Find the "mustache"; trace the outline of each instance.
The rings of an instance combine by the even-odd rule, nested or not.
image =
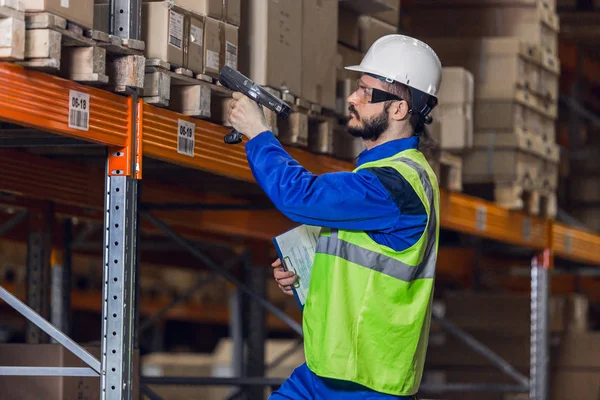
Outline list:
[[[348,111],[353,115],[359,120],[360,120],[360,117],[358,113],[353,105],[351,105],[348,107]]]

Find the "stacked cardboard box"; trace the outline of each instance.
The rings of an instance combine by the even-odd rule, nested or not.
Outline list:
[[[337,28],[337,0],[307,0],[302,2],[291,0],[249,0],[242,3],[242,12],[240,62],[240,69],[259,85],[267,86],[329,109],[334,110],[336,105],[335,90]]]
[[[556,143],[555,122],[557,115],[559,71],[560,66],[557,53],[558,19],[554,4],[545,0],[519,0],[505,3],[491,0],[478,1],[464,0],[450,2],[442,0],[411,7],[402,12],[409,32],[425,40],[439,55],[443,65],[463,67],[473,74],[475,90],[473,113],[474,130],[473,149],[464,155],[463,180],[474,194],[480,194],[482,183],[491,184],[493,193],[490,197],[508,208],[525,209],[530,212],[554,216],[556,212],[556,192],[558,181],[559,150]],[[530,194],[526,200],[524,193]]]
[[[439,129],[432,130],[438,146],[442,150],[446,150],[461,154],[467,149],[471,148],[473,144],[473,113],[474,91],[473,74],[467,69],[460,67],[444,67],[442,73],[442,83],[438,97],[439,101],[438,106],[433,110],[431,115],[434,120],[439,121],[440,125]]]
[[[398,29],[400,12],[400,0],[386,0],[356,1],[339,1],[337,36],[338,40],[336,65],[337,69],[336,78],[337,83],[336,96],[336,111],[339,116],[349,117],[347,98],[355,91],[356,82],[360,75],[356,72],[345,70],[344,67],[359,64],[367,50],[378,38],[390,34],[397,33]],[[334,144],[334,152],[337,157],[353,161],[364,148],[361,139],[352,137],[346,133],[344,129],[340,129],[335,133]],[[377,11],[377,7],[372,6],[386,7],[387,11]]]
[[[146,44],[146,57],[150,59],[157,59],[168,63],[175,67],[182,67],[190,70],[196,74],[202,74],[217,77],[222,67],[226,65],[238,69],[238,26],[240,19],[240,1],[205,0],[201,1],[179,0],[175,2],[169,1],[144,1],[142,8],[142,39]]]
[[[600,393],[600,334],[588,331],[588,299],[575,293],[565,296],[551,296],[549,300],[550,363],[549,367],[552,398],[557,400],[583,398],[595,399]],[[444,297],[445,315],[447,320],[466,331],[526,376],[530,373],[530,296],[512,293],[490,293],[459,291],[447,293]],[[431,331],[424,382],[451,383],[515,384],[514,381],[461,341],[446,332]],[[506,393],[446,393],[441,397],[449,399],[486,399],[509,400]]]
[[[569,145],[582,152],[580,156],[573,152],[567,161],[568,173],[562,175],[566,177],[566,184],[561,186],[564,204],[563,208],[567,210],[580,222],[589,229],[596,232],[600,232],[600,157],[600,130],[582,121],[579,131],[579,135],[569,139]],[[565,124],[569,124],[569,109],[561,111],[561,119]],[[571,128],[567,126],[564,133],[566,137]]]
[[[215,377],[223,378],[235,376],[233,361],[233,342],[227,338],[220,341],[212,353],[181,353],[177,354],[169,353],[154,353],[143,356],[141,360],[142,364],[141,369],[143,376],[163,377],[168,376]],[[289,353],[287,357],[275,367],[268,370],[265,376],[275,378],[286,378],[299,366],[305,362],[303,347],[299,345],[293,353],[288,351],[295,346],[296,340],[272,340],[265,341],[265,364],[269,365],[276,361],[282,354]],[[212,386],[195,387],[182,385],[150,386],[156,393],[171,400],[196,399],[224,399],[236,392],[236,387]],[[264,399],[268,398],[271,390],[265,387]]]
[[[20,0],[24,7],[25,11],[30,12],[48,12],[59,16],[84,28],[91,29],[94,23],[94,0]]]

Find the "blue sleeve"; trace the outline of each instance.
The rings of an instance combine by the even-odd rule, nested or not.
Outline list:
[[[315,175],[306,170],[286,152],[271,132],[264,132],[246,143],[247,158],[252,172],[257,182],[266,193],[278,210],[294,222],[326,227],[350,230],[365,230],[390,231],[397,225],[400,214],[398,207],[389,193],[376,176],[368,171],[327,173],[320,175]]]

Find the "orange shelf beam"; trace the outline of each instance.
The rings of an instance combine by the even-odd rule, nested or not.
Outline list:
[[[508,210],[487,201],[458,193],[454,193],[442,190],[440,208],[441,226],[447,229],[517,245],[540,250],[546,248],[549,242],[549,222],[543,218],[528,216],[522,213]]]
[[[563,224],[558,223],[554,223],[551,230],[552,240],[551,248],[553,249],[555,255],[568,260],[585,263],[600,265],[600,236],[586,232],[571,228]]]
[[[6,121],[61,135],[121,148],[129,147],[132,108],[131,99],[43,73],[27,70],[15,64],[0,63],[0,85],[4,89],[0,101],[0,120]],[[461,194],[441,191],[441,227],[534,249],[552,248],[556,254],[564,258],[600,265],[600,236],[583,232],[543,219],[504,209],[490,202]],[[222,176],[253,182],[242,144],[235,146],[227,145],[222,141],[229,128],[189,117],[140,102],[137,123],[142,141],[143,155]],[[1,150],[0,155],[0,167],[4,171],[0,178],[0,189],[25,198],[48,199],[59,204],[97,208],[103,206],[103,172],[10,150]],[[191,229],[204,226],[208,231],[218,233],[230,232],[258,239],[266,239],[292,225],[279,213],[274,211],[260,212],[240,212],[223,213],[197,212],[160,213],[164,218],[175,225]],[[337,171],[351,171],[355,164],[295,148],[288,148],[291,155],[310,171],[319,174]],[[68,127],[69,98],[70,89],[90,94],[90,124],[88,132]],[[177,152],[177,140],[180,121],[195,124],[195,144],[193,157]],[[160,186],[171,198],[182,189]],[[226,198],[213,199],[227,202]],[[210,200],[202,196],[202,201]]]
[[[179,305],[173,308],[165,315],[164,319],[199,323],[227,325],[230,321],[228,306],[220,304],[203,304],[187,302]],[[71,290],[71,305],[73,310],[96,313],[102,313],[102,294],[98,291]],[[140,300],[140,316],[150,316],[161,310],[171,302],[170,298],[163,297],[151,298],[146,298],[142,296]],[[3,287],[23,301],[25,301],[25,286],[21,284],[17,285],[13,283],[3,283]],[[268,312],[267,319],[267,325],[270,329],[285,330],[290,328],[274,316]],[[291,313],[291,317],[298,322],[301,323],[301,315],[299,311]],[[0,299],[0,305],[5,304]]]
[[[128,98],[109,92],[43,73],[26,69],[18,65],[0,62],[0,86],[2,90],[0,97],[0,120],[13,123],[47,132],[91,142],[118,147],[126,147],[129,134],[129,129],[131,118],[131,111]],[[89,129],[85,131],[69,127],[69,113],[70,95],[71,89],[89,95]]]
[[[231,129],[205,121],[188,117],[178,113],[149,105],[143,103],[141,128],[142,136],[143,155],[189,168],[198,169],[222,176],[248,181],[254,181],[246,159],[243,144],[237,145],[228,145],[224,143],[223,138]],[[194,157],[178,153],[178,137],[180,120],[195,124],[195,136]]]

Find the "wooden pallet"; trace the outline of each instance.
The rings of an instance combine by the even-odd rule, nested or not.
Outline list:
[[[25,52],[25,15],[19,0],[0,0],[0,60],[9,61],[23,60]]]
[[[141,88],[143,84],[144,59],[143,55],[144,43],[140,41],[126,40],[97,31],[87,31],[59,16],[47,12],[34,13],[26,12],[25,17],[25,48],[24,61],[17,62],[26,67],[50,73],[85,84],[103,86],[114,91],[125,91],[127,87]]]
[[[228,101],[231,101],[231,90],[217,84],[212,77],[205,75],[196,75],[190,70],[183,68],[175,68],[168,63],[157,59],[146,59],[144,88],[142,92],[142,97],[146,103],[165,108],[193,117],[210,119],[220,123],[226,123]]]
[[[465,183],[463,186],[463,192],[467,194],[482,198],[486,200],[495,202],[500,206],[507,209],[512,210],[522,211],[532,215],[539,215],[540,192],[534,188],[533,183],[529,184],[525,184],[510,182],[493,181],[488,183]]]
[[[297,147],[306,148],[314,153],[331,155],[334,151],[334,139],[336,129],[339,129],[339,122],[335,112],[325,109],[320,105],[292,95],[286,91],[273,88],[267,88],[271,93],[285,101],[289,104],[292,110],[287,120],[270,117],[273,124],[273,119],[277,119],[277,135],[280,141],[284,144]]]

